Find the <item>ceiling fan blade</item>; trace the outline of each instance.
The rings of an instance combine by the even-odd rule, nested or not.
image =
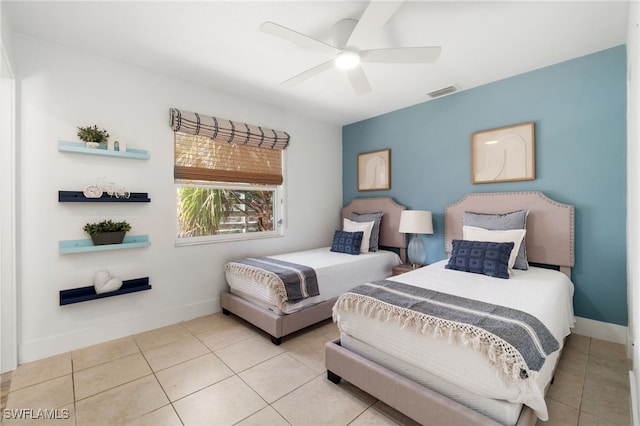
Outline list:
[[[371,91],[372,89],[368,80],[361,66],[359,66],[346,70],[351,84],[355,92],[359,95],[365,94]]]
[[[358,23],[358,21],[354,19],[344,19],[337,22],[333,27],[333,41],[336,48],[340,49],[344,49],[354,29]]]
[[[270,21],[260,24],[260,30],[264,32],[289,41],[299,46],[308,48],[334,55],[339,51],[335,47],[296,31]]]
[[[402,4],[404,0],[371,0],[369,4],[360,18],[358,23],[351,34],[347,43],[350,46],[361,46],[377,34],[380,29],[393,15]]]
[[[332,68],[334,65],[334,60],[332,59],[309,69],[281,83],[281,85],[286,86],[291,86],[303,81],[328,69]]]
[[[416,47],[394,48],[376,49],[361,51],[360,55],[362,62],[387,63],[427,63],[434,62],[439,56],[442,49],[438,46],[434,46],[432,47]]]

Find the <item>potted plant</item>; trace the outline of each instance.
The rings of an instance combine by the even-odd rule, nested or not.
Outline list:
[[[131,228],[130,224],[125,221],[114,222],[111,219],[96,223],[87,223],[82,229],[89,234],[92,240],[94,245],[121,244],[125,235]]]
[[[95,126],[78,127],[77,135],[81,140],[85,142],[87,147],[92,148],[98,148],[99,144],[106,144],[109,138],[109,134],[106,129],[99,129],[96,124]]]

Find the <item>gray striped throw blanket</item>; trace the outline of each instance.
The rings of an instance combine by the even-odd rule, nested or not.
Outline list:
[[[334,307],[334,320],[338,319],[340,311],[354,312],[383,320],[398,320],[402,327],[412,327],[420,332],[449,339],[449,343],[460,343],[486,355],[491,363],[511,379],[525,379],[534,377],[543,365],[547,356],[559,349],[559,343],[542,322],[531,315],[521,311],[388,280],[382,280],[358,286],[340,296]]]
[[[285,303],[296,303],[306,298],[319,295],[319,291],[315,269],[307,266],[280,260],[268,257],[254,257],[252,258],[246,258],[227,263],[225,270],[236,274],[242,275],[247,278],[265,282],[270,289],[275,292],[279,307],[282,309]]]

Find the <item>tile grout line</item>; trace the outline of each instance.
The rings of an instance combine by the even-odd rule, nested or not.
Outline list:
[[[133,335],[132,338],[141,355],[145,361],[158,385],[167,399],[169,405],[176,415],[183,426],[184,422],[177,411],[173,405],[173,403],[159,380],[154,370],[150,364],[144,352],[137,341]],[[148,413],[145,413],[133,420],[137,420],[146,415],[162,408],[161,407]]]
[[[589,343],[587,349],[587,362],[585,368],[584,374],[584,378],[581,389],[579,405],[578,410],[578,424],[580,424],[580,418],[582,417],[583,413],[582,409],[584,393],[586,385],[589,366],[589,362],[591,357],[591,343],[593,339],[589,338]]]
[[[175,365],[164,368],[156,372],[151,366],[137,339],[132,335],[130,336],[136,346],[138,352],[143,358],[157,384],[161,389],[173,411],[177,419],[184,425],[184,421],[180,416],[164,388],[157,375],[159,372],[210,354],[217,358],[221,363],[231,371],[232,375],[224,379],[218,381],[198,390],[199,391],[229,378],[235,376],[262,399],[266,405],[262,408],[240,420],[241,422],[261,411],[269,407],[281,418],[288,424],[292,423],[272,405],[278,401],[310,382],[317,379],[325,374],[326,370],[322,372],[317,372],[317,370],[292,354],[297,348],[306,344],[294,345],[271,357],[241,371],[237,372],[233,369],[223,360],[192,331],[184,323],[179,323],[183,331],[186,330],[186,336],[193,337],[206,347],[206,353],[190,359],[181,361]],[[270,403],[247,382],[239,375],[243,372],[258,365],[265,363],[283,354],[286,354],[316,373],[312,378],[299,385],[294,389],[289,391],[271,403]],[[588,342],[586,346],[587,364],[585,367],[584,378],[580,386],[581,392],[577,410],[577,419],[578,423],[587,416],[593,416],[602,420],[602,416],[596,416],[590,413],[582,411],[585,406],[584,394],[585,390],[588,386],[587,381],[588,370],[596,367],[590,366],[592,360],[592,351],[596,348],[596,355],[602,351],[600,342],[594,346],[594,340],[588,337]],[[8,397],[11,392],[11,385],[14,371],[0,374],[0,403],[4,404],[0,407],[4,409],[8,401]],[[69,355],[71,366],[71,380],[73,400],[74,417],[73,422],[76,426],[80,424],[77,411],[76,372],[74,367],[75,363],[71,351]],[[354,419],[350,420],[347,424],[353,423],[369,409],[375,406],[379,400],[374,398],[374,401],[370,404],[359,414]],[[329,340],[332,339],[333,331],[325,333],[319,333],[317,337]],[[389,416],[383,411],[376,409],[376,411],[394,423],[398,423],[398,420]],[[138,419],[148,414],[167,406],[162,404],[162,407],[157,408],[135,418]],[[355,395],[353,395],[363,402],[368,402]],[[563,405],[568,405],[559,401],[555,401]],[[18,386],[18,382],[14,380],[14,384]],[[43,380],[43,383],[53,379]],[[177,400],[178,401],[189,395],[187,395]],[[125,356],[131,356],[133,353]],[[113,360],[106,362],[113,362]]]
[[[265,408],[269,407],[273,410],[283,419],[289,424],[291,424],[287,418],[279,411],[275,407],[274,408],[272,404],[290,394],[296,390],[321,376],[325,374],[325,372],[317,373],[312,367],[292,356],[289,352],[290,350],[302,345],[302,344],[289,349],[284,349],[282,353],[277,354],[272,357],[262,361],[257,364],[247,368],[247,369],[237,372],[221,358],[217,356],[214,350],[208,347],[199,337],[186,327],[185,327],[193,336],[206,346],[210,353],[214,356],[233,373],[233,375],[219,381],[208,386],[203,389],[205,389],[230,378],[235,376],[254,392],[265,402],[266,406],[262,408],[242,419],[238,422],[236,424],[241,422],[254,415]],[[255,389],[240,376],[240,372],[241,373],[263,363],[267,362],[272,359],[283,354],[287,354],[295,360],[308,368],[318,374],[315,375],[315,376],[299,386],[283,395],[276,400],[270,403]],[[251,337],[247,337],[247,339],[243,339],[239,342],[235,342],[234,344],[239,343],[250,338]],[[190,395],[186,395],[178,400],[180,400],[189,396]],[[191,394],[201,391],[202,389],[200,389]],[[170,402],[173,407],[173,402],[170,401]]]
[[[72,396],[73,402],[72,400],[73,410],[73,422],[75,426],[79,425],[78,424],[78,413],[76,401],[76,391],[75,376],[74,363],[72,353],[74,351],[69,351],[69,360],[71,364],[71,372],[72,392]]]

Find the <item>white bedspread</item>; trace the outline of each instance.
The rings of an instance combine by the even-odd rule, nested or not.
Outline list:
[[[446,338],[438,338],[421,334],[412,329],[401,329],[394,321],[384,321],[345,311],[338,311],[336,316],[341,332],[412,365],[419,367],[483,397],[500,399],[523,403],[534,409],[540,419],[546,420],[548,415],[544,397],[544,389],[551,379],[559,352],[553,353],[547,360],[533,383],[522,381],[507,381],[499,375],[484,355],[460,344],[450,344]],[[446,260],[391,278],[392,280],[463,297],[475,299],[520,310],[535,316],[541,320],[562,346],[563,340],[569,333],[574,324],[572,301],[573,295],[573,284],[565,275],[557,271],[532,267],[527,271],[515,270],[509,279],[492,278],[487,276],[445,269]]]
[[[294,304],[283,304],[275,293],[262,283],[246,279],[241,276],[227,272],[226,278],[232,293],[239,295],[279,313],[293,313],[303,308],[338,296],[355,285],[386,278],[390,276],[392,267],[401,264],[400,258],[396,253],[386,250],[381,250],[364,254],[352,255],[330,251],[330,247],[320,248],[278,255],[268,256],[277,259],[308,266],[315,270],[320,291],[318,296],[311,297]]]

